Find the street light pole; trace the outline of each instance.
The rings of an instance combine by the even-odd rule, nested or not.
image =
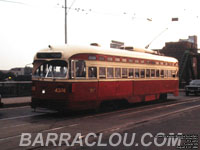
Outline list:
[[[65,44],[67,44],[67,0],[65,0]]]

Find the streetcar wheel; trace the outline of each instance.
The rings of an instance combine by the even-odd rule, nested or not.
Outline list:
[[[167,93],[163,93],[165,94],[161,94],[159,100],[163,101],[167,100]]]
[[[100,106],[100,110],[103,112],[106,112],[113,111],[114,107],[113,102],[111,101],[106,101],[102,102]]]

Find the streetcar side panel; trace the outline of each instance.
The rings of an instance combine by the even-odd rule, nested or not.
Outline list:
[[[120,99],[124,99],[128,97],[131,97],[132,95],[132,81],[109,81],[103,82],[105,81],[100,81],[99,84],[99,90],[98,95],[99,101],[106,100]]]
[[[99,104],[98,105],[97,95],[99,89],[98,86],[98,82],[76,82],[72,83],[72,99],[70,99],[70,109],[72,108],[76,110],[81,109],[91,109],[96,108]]]

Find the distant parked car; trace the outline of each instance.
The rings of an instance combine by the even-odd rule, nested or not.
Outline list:
[[[185,92],[186,96],[187,96],[192,93],[193,94],[198,95],[200,92],[200,80],[192,80],[189,85],[185,86]]]

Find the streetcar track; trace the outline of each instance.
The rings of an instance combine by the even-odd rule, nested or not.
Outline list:
[[[133,110],[135,111],[130,113],[137,113],[138,111],[137,110],[148,108],[150,107],[150,109],[155,109],[159,107],[160,108],[165,107],[167,107],[169,105],[176,105],[180,104],[185,103],[195,102],[200,100],[200,98],[188,98],[190,99],[183,100],[172,102],[166,102],[162,103],[164,102],[153,104],[152,104],[144,106],[137,107],[133,107],[126,109],[116,111],[103,113],[95,115],[92,115],[83,117],[81,118],[86,118],[84,119],[89,118],[96,117],[100,117],[104,116],[109,115],[120,113],[125,113]],[[145,110],[143,110],[139,111],[139,112],[143,112]],[[158,106],[158,107],[154,107],[154,106]],[[152,108],[153,107],[155,108]]]
[[[56,112],[50,111],[45,112],[41,111],[37,111],[39,112],[29,115],[26,115],[13,117],[9,117],[0,119],[0,121],[10,120],[19,119],[26,118],[30,117],[41,116],[49,114],[52,114]]]
[[[186,111],[195,109],[200,107],[200,105],[195,105],[197,106],[193,106],[186,108],[185,108],[171,112],[162,114],[163,115],[160,115],[152,117],[145,118],[141,120],[137,121],[133,121],[125,124],[116,126],[114,127],[101,130],[100,130],[94,133],[97,135],[99,135],[101,133],[107,133],[115,131],[118,131],[123,129],[127,129],[128,127],[131,128],[133,128],[133,124],[134,125],[135,125],[134,127],[139,127],[137,126],[152,122],[156,120],[166,118],[166,117],[181,113]],[[83,134],[81,138],[85,138],[87,135],[86,133],[84,136]],[[128,126],[132,126],[130,127]]]
[[[146,118],[139,121],[135,122],[134,121],[126,124],[122,126],[125,127],[129,125],[133,125],[131,124],[135,125],[148,123],[158,119],[162,119],[164,118],[172,115],[181,113],[186,111],[195,109],[200,107],[200,103],[199,105],[189,107],[178,110],[171,112],[162,114],[157,116],[151,117]]]
[[[105,129],[101,130],[100,130],[94,133],[98,136],[96,137],[92,137],[94,138],[89,140],[91,141],[97,139],[100,134],[100,133],[109,134],[117,131],[118,133],[131,128],[137,127],[141,125],[143,125],[149,123],[150,123],[159,119],[163,119],[167,117],[172,116],[177,114],[182,113],[186,111],[191,110],[198,108],[200,108],[200,105],[195,105],[197,106],[193,106],[186,108],[185,108],[171,112],[156,116],[152,117],[145,118],[141,120],[137,121],[134,121],[121,125],[110,128]],[[86,133],[85,135],[83,135],[79,138],[84,139],[87,135]],[[76,147],[78,147],[77,145]],[[39,148],[41,148],[40,146]]]
[[[50,129],[43,130],[42,132],[46,132],[59,130],[67,127],[73,127],[78,125],[80,124],[74,124],[70,125],[62,126]]]
[[[16,138],[21,137],[21,134],[13,136],[11,136],[4,138],[0,138],[0,142],[3,141],[12,139]]]
[[[26,118],[36,116],[45,115],[43,114],[34,114],[30,115],[26,115],[14,117],[6,118],[0,119],[0,121],[12,120],[17,119]]]
[[[33,132],[30,134],[43,133],[51,131],[54,131],[65,128],[70,127],[74,127],[80,124],[70,124],[72,125],[67,125],[53,128],[49,129],[42,130],[37,132]],[[4,138],[0,138],[0,142],[3,141],[15,138],[21,137],[21,134],[18,134],[18,135],[6,137]]]
[[[22,124],[18,124],[13,126],[1,127],[1,130],[4,129],[10,128],[23,126],[31,124],[32,123],[26,123]]]
[[[187,101],[176,103],[171,104],[167,105],[164,105],[153,108],[145,109],[146,110],[136,111],[132,112],[120,115],[119,116],[119,117],[126,116],[133,114],[144,112],[148,111],[157,110],[158,109],[170,107],[183,104],[188,103],[190,103],[195,102],[200,100],[198,99],[194,99],[196,100],[192,100],[188,102]]]
[[[19,109],[26,108],[30,108],[30,106],[21,106],[19,107],[14,107],[4,108],[0,108],[0,111],[4,111],[8,110]]]

